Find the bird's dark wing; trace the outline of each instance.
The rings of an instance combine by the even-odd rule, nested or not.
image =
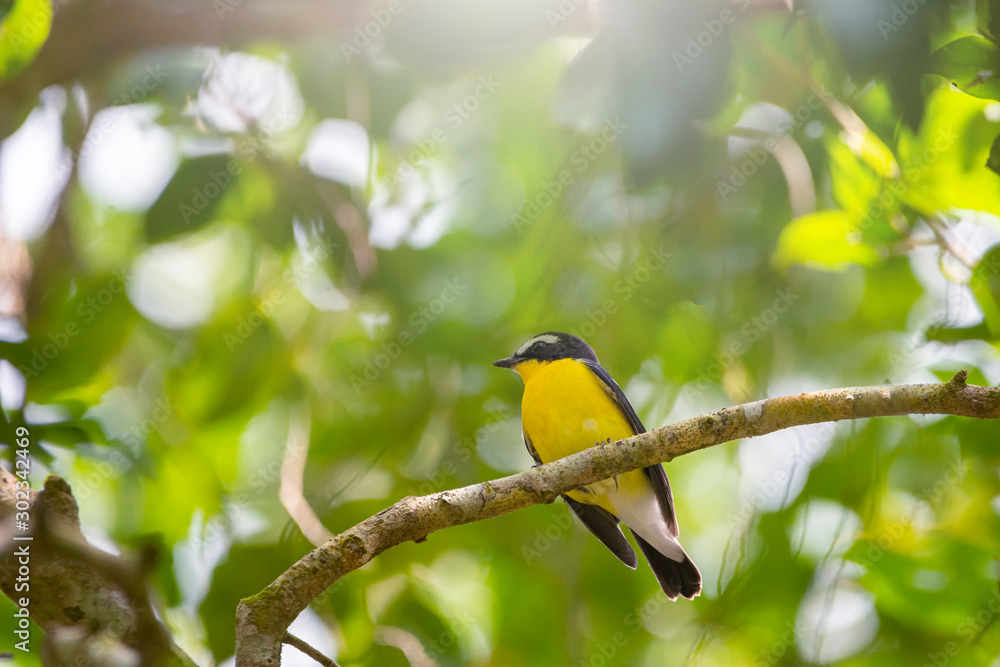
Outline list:
[[[522,430],[523,439],[527,450],[535,462],[537,466],[542,465],[542,461],[536,451],[526,431]]]
[[[612,397],[636,434],[647,432],[624,393],[606,370],[597,363],[589,360],[581,360],[580,363],[582,363],[601,380],[608,392]]]
[[[661,464],[645,467],[644,472],[651,483],[672,536],[677,537],[679,532],[675,515],[671,489],[665,472]],[[597,363],[589,360],[581,360],[602,382],[609,394],[614,400],[636,434],[644,433],[646,430],[624,393],[607,371]]]
[[[561,496],[582,522],[619,560],[632,569],[637,569],[637,556],[620,529],[618,520],[614,515],[595,505],[591,505],[578,502],[565,495]]]

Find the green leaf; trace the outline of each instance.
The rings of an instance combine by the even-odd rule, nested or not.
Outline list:
[[[145,215],[145,232],[147,239],[153,242],[161,242],[182,234],[197,230],[211,221],[225,195],[243,170],[243,164],[228,155],[221,154],[199,157],[183,162],[160,196]]]
[[[49,0],[16,0],[9,12],[4,13],[0,22],[0,78],[8,78],[18,73],[31,62],[49,35],[52,19],[52,8]]]
[[[107,442],[100,425],[96,421],[88,419],[77,422],[71,421],[32,425],[32,435],[39,441],[44,441],[68,447],[74,447],[80,443],[106,444]]]
[[[994,38],[1000,35],[1000,0],[977,0],[976,4],[977,26],[980,31]]]
[[[1000,48],[987,38],[980,36],[965,36],[951,42],[934,52],[931,57],[929,71],[952,80],[961,90],[973,96],[986,99],[1000,100],[1000,78],[996,75],[1000,69]]]
[[[868,129],[860,132],[845,132],[842,139],[847,146],[862,160],[866,163],[879,175],[885,178],[894,178],[899,176],[900,168],[892,152],[876,134]]]
[[[970,286],[984,314],[984,319],[992,338],[1000,337],[1000,245],[995,245],[988,251],[976,267],[970,282]]]
[[[881,181],[865,163],[837,137],[833,136],[827,141],[825,146],[829,156],[831,177],[831,192],[837,204],[847,212],[860,216],[867,214],[870,210],[872,201],[879,196]]]
[[[989,169],[1000,175],[1000,135],[998,135],[991,146],[990,152],[986,164]]]
[[[898,196],[902,203],[924,215],[934,215],[939,211],[957,208],[978,210],[1000,215],[1000,188],[996,187],[997,175],[984,167],[989,158],[990,146],[998,134],[997,125],[988,120],[986,109],[992,102],[966,94],[950,86],[942,86],[929,96],[924,121],[918,135],[900,134],[899,145],[905,188]]]
[[[53,308],[29,324],[28,340],[8,347],[8,358],[25,376],[28,382],[28,397],[33,400],[45,396],[47,392],[55,392],[93,382],[109,359],[120,350],[135,320],[135,312],[125,292],[126,277],[118,271],[80,280],[73,288],[76,293],[61,303],[56,295],[52,297]]]
[[[838,209],[811,213],[792,221],[781,233],[772,261],[782,271],[796,263],[826,270],[839,270],[849,264],[872,265],[878,261],[876,251],[861,240],[854,216]]]
[[[962,341],[988,339],[990,334],[990,329],[984,322],[970,327],[949,327],[937,326],[931,327],[926,330],[924,335],[927,340],[948,343],[954,343]]]

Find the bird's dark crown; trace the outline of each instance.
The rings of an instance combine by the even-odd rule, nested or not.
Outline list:
[[[587,343],[577,336],[561,332],[549,331],[534,336],[523,344],[513,356],[494,364],[508,367],[525,360],[550,361],[561,359],[574,359],[589,360],[597,363],[598,359],[595,352]]]

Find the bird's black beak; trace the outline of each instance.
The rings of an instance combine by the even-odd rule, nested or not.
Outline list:
[[[493,362],[492,366],[511,369],[518,364],[522,360],[515,357],[510,357]]]

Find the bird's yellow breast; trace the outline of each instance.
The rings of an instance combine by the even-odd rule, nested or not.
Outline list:
[[[522,405],[522,427],[543,463],[568,456],[610,439],[614,441],[633,436],[635,432],[618,406],[610,391],[598,377],[581,362],[569,358],[550,362],[524,361],[515,368],[525,383]],[[616,514],[616,498],[621,491],[629,494],[649,492],[649,483],[641,471],[632,471],[612,480],[605,480],[568,494],[577,501],[598,505]]]
[[[522,405],[522,426],[544,463],[576,453],[608,439],[616,440],[635,435],[633,430],[601,380],[581,362],[569,358],[555,361],[540,363],[532,361],[520,364],[517,369],[525,383]]]

